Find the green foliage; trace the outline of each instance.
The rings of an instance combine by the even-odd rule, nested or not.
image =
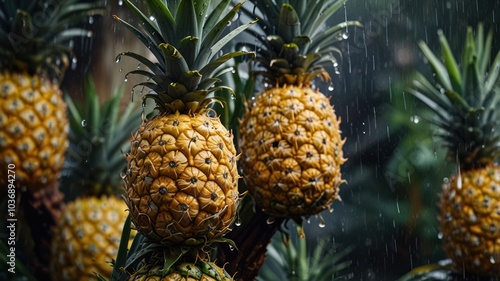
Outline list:
[[[147,78],[146,82],[139,83],[134,87],[145,87],[152,90],[145,94],[145,98],[151,98],[156,102],[157,108],[161,113],[190,112],[195,112],[205,109],[209,104],[216,102],[223,103],[218,99],[209,95],[222,90],[234,91],[226,86],[216,86],[220,81],[219,76],[225,72],[219,69],[224,67],[225,63],[233,58],[249,54],[249,52],[238,51],[220,54],[221,50],[240,33],[255,22],[242,25],[225,34],[226,28],[241,7],[242,3],[237,4],[227,12],[226,9],[230,1],[221,1],[212,9],[207,9],[212,5],[211,0],[199,1],[193,1],[183,0],[166,3],[159,0],[149,0],[145,2],[149,9],[150,15],[146,15],[137,7],[128,0],[124,0],[127,5],[140,22],[140,28],[135,27],[129,23],[115,16],[115,18],[129,30],[152,52],[158,63],[154,63],[148,58],[132,52],[124,52],[118,55],[117,62],[124,56],[132,57],[149,68],[149,71],[143,70],[133,70],[127,73],[141,75]]]
[[[67,189],[67,194],[81,194],[97,196],[104,194],[108,195],[117,194],[122,183],[120,175],[127,165],[122,151],[129,151],[131,133],[137,129],[141,121],[141,109],[137,104],[129,103],[124,110],[120,110],[124,94],[123,88],[117,88],[108,99],[102,101],[91,77],[87,76],[83,90],[84,96],[83,101],[76,101],[68,95],[65,96],[69,111],[70,131],[69,137],[70,143],[61,180],[62,188]]]
[[[477,28],[475,38],[471,27],[467,29],[466,41],[462,52],[461,69],[456,61],[447,40],[442,31],[438,31],[442,54],[441,60],[432,52],[425,42],[418,43],[428,61],[435,77],[435,83],[430,82],[423,74],[418,74],[411,87],[407,90],[434,112],[433,122],[441,129],[437,134],[443,141],[449,152],[448,160],[452,162],[458,161],[461,168],[468,169],[486,164],[495,160],[500,154],[500,132],[494,128],[500,127],[498,109],[500,102],[500,51],[496,56],[489,70],[488,65],[490,61],[491,46],[493,34],[491,30],[485,39],[481,23]]]
[[[286,234],[282,233],[282,236],[278,235],[274,236],[272,243],[268,245],[268,251],[266,260],[260,271],[257,280],[262,281],[282,280],[299,281],[307,281],[311,280],[320,281],[326,281],[331,280],[336,277],[342,276],[342,270],[346,269],[352,262],[344,260],[347,255],[352,249],[350,247],[340,250],[327,238],[319,239],[316,243],[312,243],[304,237],[299,237],[292,239]]]

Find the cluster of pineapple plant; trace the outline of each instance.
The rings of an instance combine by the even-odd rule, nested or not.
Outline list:
[[[220,53],[223,47],[252,23],[242,25],[225,34],[226,26],[235,16],[243,3],[239,3],[228,9],[229,1],[191,1],[187,0],[163,2],[158,0],[144,1],[145,6],[136,6],[131,1],[125,0],[126,5],[134,14],[138,22],[137,27],[122,19],[114,17],[134,34],[152,52],[153,60],[129,51],[118,55],[117,61],[126,56],[135,59],[148,69],[133,69],[127,75],[136,74],[148,79],[133,88],[141,87],[144,105],[151,100],[155,106],[155,111],[144,115],[140,126],[133,134],[129,150],[126,154],[127,166],[123,176],[125,187],[125,200],[129,210],[131,223],[138,232],[125,263],[118,263],[114,275],[130,280],[232,280],[231,276],[210,260],[209,245],[222,240],[234,221],[240,199],[238,188],[237,154],[233,141],[233,135],[222,124],[215,110],[211,109],[212,103],[224,103],[216,94],[221,90],[233,90],[219,83],[221,75],[226,71],[225,65],[229,60],[250,53],[243,51]],[[120,251],[119,260],[123,260],[123,255]]]
[[[76,26],[88,16],[97,13],[98,6],[94,2],[80,3],[75,0],[61,0],[52,2],[19,0],[21,1],[1,1],[0,6],[0,177],[0,192],[4,201],[8,186],[10,195],[15,194],[16,214],[23,233],[17,238],[20,248],[26,253],[23,257],[29,268],[37,278],[48,279],[48,268],[47,263],[52,232],[51,228],[59,217],[63,203],[63,195],[57,187],[68,143],[67,139],[69,127],[66,112],[66,107],[60,86],[73,54],[69,41],[77,37],[87,37],[92,35],[90,31]]]
[[[68,121],[66,115],[66,106],[59,86],[70,61],[71,50],[67,43],[76,36],[88,36],[90,31],[74,27],[68,29],[76,24],[96,8],[93,3],[81,4],[74,0],[57,1],[57,5],[44,9],[44,2],[24,1],[3,1],[0,6],[1,38],[0,65],[1,71],[0,80],[1,86],[2,108],[0,112],[1,182],[2,189],[6,188],[6,173],[8,163],[16,166],[16,179],[19,189],[25,189],[34,192],[57,181],[61,171],[67,146]]]
[[[440,199],[440,229],[445,252],[453,263],[453,267],[456,271],[485,276],[498,276],[500,272],[500,229],[499,225],[500,207],[500,169],[497,165],[500,139],[499,130],[499,94],[500,52],[495,56],[494,60],[490,61],[493,32],[486,34],[480,24],[475,31],[468,27],[461,62],[458,64],[445,36],[442,31],[438,32],[441,49],[441,60],[423,41],[419,44],[432,70],[434,81],[430,81],[422,74],[418,74],[409,91],[435,113],[432,121],[437,127],[436,134],[448,150],[448,160],[456,165],[457,172],[445,181]]]
[[[246,10],[247,14],[258,14],[263,18],[256,23],[260,28],[252,31],[257,41],[246,43],[249,48],[258,49],[256,75],[262,78],[261,85],[256,86],[261,92],[252,97],[248,97],[246,111],[241,121],[240,134],[241,164],[247,185],[256,205],[271,216],[291,218],[298,220],[303,216],[315,215],[329,208],[332,202],[339,199],[339,186],[343,183],[340,168],[344,161],[342,147],[344,143],[339,126],[340,120],[336,115],[329,98],[320,92],[320,86],[316,87],[315,77],[329,83],[331,77],[324,67],[325,62],[333,65],[336,61],[335,54],[340,53],[334,44],[344,39],[343,35],[349,26],[361,26],[358,22],[344,22],[325,29],[325,22],[331,18],[346,1],[252,1],[258,12],[251,8]]]
[[[123,182],[120,175],[125,169],[126,163],[121,152],[130,149],[130,132],[139,126],[141,113],[140,107],[131,102],[124,110],[120,110],[124,92],[123,87],[117,88],[109,98],[102,103],[92,79],[89,77],[85,84],[82,101],[78,101],[67,95],[66,100],[69,110],[70,131],[69,138],[70,143],[61,181],[61,188],[67,195],[76,194],[77,196],[67,204],[63,214],[55,226],[50,259],[51,275],[53,280],[95,280],[95,273],[110,278],[113,267],[112,262],[117,254],[123,226],[128,215],[126,203],[120,197],[123,192]]]
[[[346,21],[327,28],[327,22],[347,1],[249,1],[251,5],[242,7],[245,17],[258,18],[257,23],[247,30],[250,39],[237,45],[243,48],[256,51],[256,59],[252,62],[249,83],[254,83],[245,94],[245,107],[239,126],[238,146],[241,153],[239,162],[245,184],[256,209],[251,219],[243,219],[242,226],[228,235],[235,240],[241,253],[225,252],[224,260],[230,262],[231,271],[238,273],[239,278],[250,279],[255,277],[265,255],[266,246],[283,221],[291,219],[301,225],[303,219],[314,215],[320,217],[321,225],[325,225],[320,213],[325,210],[332,210],[331,203],[339,198],[339,187],[344,181],[341,176],[341,166],[345,161],[342,149],[345,140],[341,137],[340,122],[328,97],[320,91],[321,87],[332,82],[326,65],[332,66],[337,63],[336,55],[342,53],[335,44],[345,39],[349,27],[362,25],[356,21]],[[249,265],[256,270],[247,270],[245,265]]]

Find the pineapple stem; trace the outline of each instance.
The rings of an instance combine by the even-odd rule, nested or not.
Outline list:
[[[234,241],[239,251],[226,247],[221,247],[218,253],[217,264],[220,266],[225,266],[226,271],[237,280],[243,281],[250,280],[255,280],[264,261],[267,251],[267,247],[275,233],[280,229],[282,224],[286,220],[283,218],[276,218],[270,223],[270,217],[266,214],[259,210],[252,211],[252,201],[248,198],[242,202],[243,207],[240,212],[242,220],[242,224],[246,227],[236,227],[225,236]]]

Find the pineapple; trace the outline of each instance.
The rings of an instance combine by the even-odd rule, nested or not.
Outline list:
[[[201,261],[197,263],[185,262],[179,264],[170,270],[166,276],[162,276],[161,266],[152,269],[147,275],[145,274],[138,276],[132,280],[139,281],[168,281],[172,280],[187,281],[194,281],[198,280],[203,281],[228,281],[233,280],[226,271],[215,264],[215,263]]]
[[[196,245],[171,245],[167,247],[157,241],[150,240],[140,233],[137,233],[129,250],[125,248],[125,244],[121,243],[110,280],[149,281],[170,281],[174,280],[181,281],[194,281],[198,280],[209,281],[230,281],[234,280],[225,269],[212,262],[208,261],[210,256],[208,245],[215,241],[212,241],[200,247]],[[124,226],[122,237],[123,242],[127,238],[130,230],[130,220],[127,220]],[[109,280],[98,274],[96,276],[99,281],[104,281]]]
[[[500,138],[499,109],[500,85],[498,80],[500,71],[500,51],[489,69],[492,37],[492,31],[485,37],[482,25],[478,25],[475,36],[471,27],[467,31],[461,66],[456,63],[454,56],[442,31],[438,32],[442,53],[442,62],[423,41],[419,45],[429,62],[436,80],[434,84],[418,73],[409,91],[432,110],[436,114],[434,122],[439,129],[438,134],[448,151],[448,160],[457,165],[458,171],[444,183],[440,203],[440,226],[443,237],[444,249],[453,262],[456,269],[474,274],[498,276],[500,272],[500,167],[495,163],[500,152],[499,145]]]
[[[336,62],[332,53],[339,51],[332,45],[345,37],[347,27],[353,25],[361,26],[358,22],[345,22],[323,30],[324,24],[346,1],[289,1],[288,5],[280,1],[259,1],[252,1],[262,17],[258,22],[261,33],[254,31],[257,44],[245,43],[258,50],[257,63],[264,69],[255,73],[263,77],[264,86],[261,92],[247,102],[247,109],[240,123],[240,147],[242,151],[241,164],[246,182],[257,206],[271,216],[299,219],[303,216],[315,215],[330,207],[331,202],[339,199],[339,186],[343,183],[340,168],[345,161],[342,150],[344,142],[339,128],[340,120],[336,115],[329,99],[313,86],[313,80],[318,77],[327,81],[331,78],[322,65],[327,62]],[[252,15],[254,9],[247,9],[247,14]]]
[[[130,152],[126,154],[128,165],[124,177],[126,192],[126,200],[134,227],[150,240],[169,245],[202,245],[213,239],[221,238],[229,229],[235,218],[239,196],[237,184],[239,177],[236,165],[237,157],[232,135],[221,123],[214,110],[208,107],[214,102],[222,102],[214,96],[215,92],[225,89],[231,91],[228,87],[214,85],[219,82],[220,68],[227,60],[249,53],[244,51],[232,52],[219,55],[223,46],[251,24],[242,25],[223,36],[223,31],[236,14],[242,4],[235,5],[229,12],[224,12],[230,1],[191,1],[187,0],[163,2],[158,0],[147,0],[148,15],[145,8],[141,10],[129,1],[124,1],[136,15],[140,24],[140,30],[121,19],[115,17],[134,33],[152,51],[157,63],[135,53],[127,52],[119,54],[117,61],[123,56],[128,56],[136,59],[150,70],[136,69],[128,73],[142,75],[149,80],[137,85],[151,89],[144,96],[145,103],[150,99],[155,102],[156,110],[149,118],[144,120],[132,138]]]
[[[61,218],[55,227],[52,243],[51,273],[53,280],[95,280],[94,272],[107,277],[111,275],[112,267],[110,263],[116,256],[124,223],[128,215],[126,211],[127,207],[124,201],[116,196],[123,188],[123,183],[119,173],[125,169],[126,163],[120,151],[129,149],[130,131],[139,127],[141,110],[132,103],[120,115],[120,102],[124,93],[123,89],[116,90],[113,95],[101,105],[93,82],[89,79],[84,90],[85,96],[84,103],[75,103],[68,95],[66,100],[70,111],[70,144],[68,154],[61,179],[62,187],[67,190],[66,194],[77,194],[81,197],[68,203]]]
[[[55,1],[53,5],[44,5],[43,1],[23,1],[3,1],[0,5],[0,97],[1,101],[0,114],[0,191],[4,192],[7,187],[7,166],[15,168],[17,188],[34,192],[57,181],[64,161],[64,156],[67,146],[68,122],[66,116],[66,108],[59,85],[69,62],[70,49],[64,45],[72,38],[78,35],[87,36],[89,31],[71,27],[95,8],[92,3],[80,4],[73,0]]]

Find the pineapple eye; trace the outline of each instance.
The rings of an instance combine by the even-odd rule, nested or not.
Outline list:
[[[488,199],[484,199],[482,205],[484,207],[489,207],[490,203],[490,200]]]
[[[210,158],[206,158],[205,161],[206,164],[211,164],[211,159]]]
[[[193,185],[194,184],[198,181],[197,178],[193,177],[190,179],[190,181]]]
[[[491,232],[495,232],[496,230],[496,226],[494,224],[490,224],[490,230]]]
[[[164,187],[163,187],[159,189],[159,193],[162,195],[165,195],[167,193],[167,189]]]
[[[177,163],[174,161],[170,161],[169,164],[169,166],[173,168],[177,166]]]
[[[173,121],[172,125],[174,126],[178,126],[180,124],[178,120],[177,119]]]
[[[187,211],[189,207],[188,206],[188,205],[184,203],[180,203],[182,204],[179,204],[179,207],[181,211]]]
[[[165,145],[165,141],[162,140],[157,143],[162,146]]]
[[[219,197],[218,196],[215,192],[211,194],[211,200],[215,200]]]
[[[2,85],[2,91],[3,97],[5,97],[7,92],[9,91],[10,87],[9,85],[4,85],[6,84]]]

